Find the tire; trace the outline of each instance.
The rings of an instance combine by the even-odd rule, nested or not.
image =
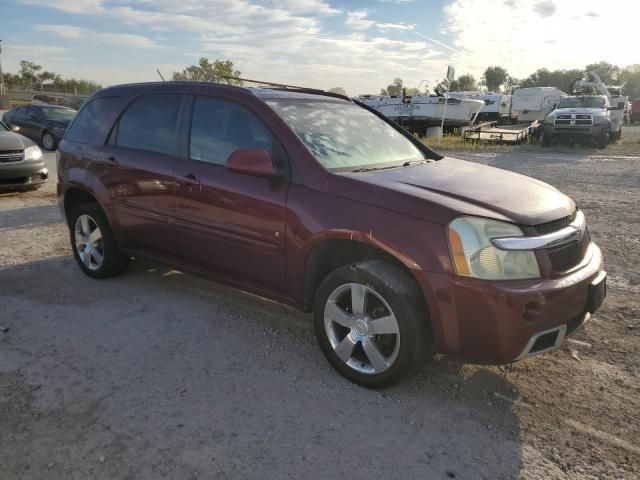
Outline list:
[[[70,239],[73,253],[77,263],[87,276],[98,279],[115,276],[125,271],[130,258],[119,251],[113,233],[106,217],[97,203],[86,203],[78,206],[73,210],[69,218],[70,232]],[[94,234],[97,228],[99,234]]]
[[[545,147],[549,147],[551,146],[552,138],[553,138],[551,135],[547,135],[543,133],[542,138],[542,146]]]
[[[49,151],[53,151],[57,148],[57,143],[54,136],[49,132],[45,131],[42,135],[41,142],[42,145],[45,150]]]
[[[607,132],[601,136],[597,143],[598,143],[598,148],[600,149],[604,149],[609,144],[610,138],[610,134]]]
[[[367,260],[353,263],[336,269],[323,280],[316,293],[314,304],[314,329],[319,346],[328,361],[341,375],[355,383],[370,388],[386,388],[398,382],[432,354],[433,342],[422,293],[413,279],[398,267],[380,260]],[[362,314],[352,314],[358,304],[362,305]],[[365,298],[362,302],[353,301],[359,298]],[[384,318],[384,322],[375,322]]]

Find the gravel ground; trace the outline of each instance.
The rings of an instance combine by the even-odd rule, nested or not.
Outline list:
[[[46,154],[54,179],[37,192],[0,195],[0,479],[212,479],[274,478],[523,479],[632,479],[640,477],[640,389],[638,348],[640,344],[640,150],[632,141],[626,149],[489,153],[460,152],[452,155],[531,175],[551,183],[572,196],[586,213],[592,236],[604,251],[610,289],[604,308],[559,351],[504,367],[473,366],[439,356],[408,381],[386,391],[370,391],[346,382],[328,366],[315,344],[309,318],[294,310],[205,280],[137,260],[125,276],[99,282],[85,277],[72,261],[66,231],[56,206],[54,155]],[[632,140],[640,129],[628,128],[624,135]]]

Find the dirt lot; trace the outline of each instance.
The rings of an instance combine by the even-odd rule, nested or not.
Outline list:
[[[288,308],[203,280],[139,261],[122,277],[104,281],[88,280],[74,264],[54,195],[54,180],[38,192],[0,195],[0,479],[315,478],[526,479],[632,479],[640,477],[640,232],[640,143],[639,127],[625,130],[626,143],[607,150],[566,149],[496,152],[464,152],[454,155],[527,174],[551,183],[572,196],[586,214],[592,236],[603,249],[609,276],[609,294],[603,309],[559,351],[501,368],[469,365],[439,357],[406,382],[387,391],[370,391],[350,384],[332,371],[315,345],[309,318]]]

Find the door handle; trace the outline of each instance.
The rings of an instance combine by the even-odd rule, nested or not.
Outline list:
[[[109,166],[114,166],[118,164],[118,162],[115,156],[108,156],[107,158],[106,156],[106,161],[111,165]]]
[[[195,175],[191,174],[188,174],[180,177],[183,181],[185,183],[191,185],[198,185],[201,183],[200,182]]]

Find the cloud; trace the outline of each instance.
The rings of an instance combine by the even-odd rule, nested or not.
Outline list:
[[[49,0],[20,0],[20,2],[27,5],[40,6],[44,6],[71,13],[90,14],[103,12],[103,0],[57,0],[53,1]]]
[[[105,0],[98,15],[91,11],[83,12],[85,21],[71,25],[37,25],[31,35],[35,38],[56,36],[69,50],[72,61],[51,66],[62,74],[98,80],[104,84],[134,81],[157,80],[155,66],[164,62],[172,66],[160,70],[166,76],[196,62],[199,57],[205,56],[212,59],[231,59],[245,77],[320,88],[342,87],[353,93],[376,93],[396,76],[401,76],[407,85],[416,85],[426,78],[432,81],[443,76],[447,63],[442,48],[417,38],[410,32],[416,27],[409,23],[393,21],[364,9],[341,11],[335,0],[269,0],[268,4],[261,0],[146,0],[135,2],[128,0]],[[125,57],[111,52],[110,46],[137,46]],[[93,67],[96,52],[104,52],[98,67]],[[335,23],[346,20],[350,25],[345,29]],[[50,2],[50,8],[56,8],[57,2]]]
[[[156,48],[158,45],[152,40],[146,37],[138,35],[122,33],[100,32],[95,32],[86,28],[69,25],[36,25],[33,29],[70,40],[93,41],[104,44],[146,49],[149,48]]]
[[[347,17],[345,23],[346,26],[354,30],[364,30],[368,29],[373,26],[376,22],[367,18],[368,14],[366,10],[357,10],[353,11],[347,12]]]
[[[321,0],[286,0],[275,3],[280,4],[291,12],[300,13],[311,13],[323,15],[334,15],[342,13],[341,9],[335,8],[328,3]]]
[[[534,4],[533,8],[540,16],[544,18],[552,16],[556,10],[556,6],[552,0],[545,0]]]
[[[405,4],[411,3],[415,0],[377,0],[378,2],[383,3],[388,3],[400,5]]]
[[[592,17],[594,18],[599,17],[599,13],[598,13],[594,11],[589,11],[585,13],[585,16]]]
[[[553,8],[553,14],[542,16],[540,11],[532,16],[530,9],[521,7],[532,3],[519,1],[517,9],[503,0],[453,0],[444,8],[447,35],[459,53],[452,56],[451,61],[459,72],[470,72],[478,78],[489,65],[502,65],[513,75],[520,78],[528,76],[538,68],[559,69],[582,68],[588,64],[602,60],[621,65],[640,63],[640,57],[633,29],[618,29],[615,33],[615,48],[611,48],[611,42],[591,42],[587,48],[575,39],[584,38],[585,32],[601,31],[603,25],[617,25],[620,21],[620,14],[628,5],[627,0],[608,0],[607,8],[603,10],[601,0],[565,0],[552,3],[552,7],[546,6],[542,13],[549,14]],[[599,12],[600,16],[594,17],[575,12]],[[496,28],[496,19],[500,19],[500,28]]]
[[[382,31],[393,30],[414,30],[416,24],[400,23],[376,23],[376,27]]]

